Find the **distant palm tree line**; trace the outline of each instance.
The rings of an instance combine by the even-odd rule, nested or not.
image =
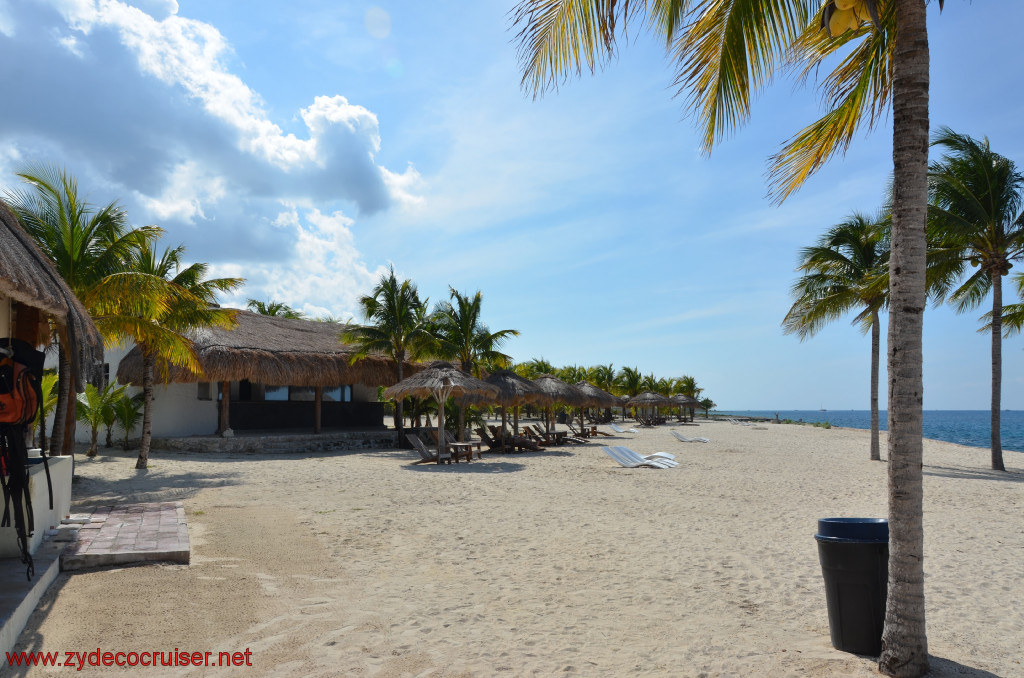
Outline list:
[[[667,395],[678,393],[698,397],[703,391],[692,376],[670,379],[641,374],[637,368],[623,368],[617,372],[611,364],[586,367],[572,365],[557,368],[541,357],[517,364],[500,349],[509,338],[520,335],[516,329],[491,330],[482,320],[482,292],[464,293],[450,287],[448,300],[437,303],[430,309],[429,299],[420,298],[417,286],[410,280],[399,280],[392,266],[380,279],[371,292],[359,300],[365,324],[353,324],[342,332],[342,340],[357,347],[353,361],[374,353],[386,355],[395,363],[397,379],[403,378],[405,365],[410,362],[438,359],[451,361],[465,371],[478,377],[501,369],[511,369],[521,376],[531,378],[550,373],[570,383],[586,381],[611,393],[633,395],[648,390]],[[397,402],[394,425],[400,434],[403,430],[404,403]],[[462,435],[465,410],[460,407],[458,433]],[[414,412],[418,414],[429,409],[420,404],[414,404]]]
[[[1001,391],[1001,340],[1024,328],[1024,303],[1003,304],[1002,278],[1008,275],[1014,262],[1024,258],[1024,177],[1014,162],[992,151],[987,138],[980,140],[941,127],[931,143],[946,153],[930,165],[926,271],[927,294],[934,304],[949,303],[960,313],[979,307],[991,291],[992,307],[980,318],[982,331],[992,334],[991,465],[994,470],[1005,470],[1000,439]],[[870,216],[855,212],[821,236],[816,244],[800,251],[798,269],[802,274],[792,286],[794,302],[783,321],[784,331],[805,339],[812,336],[829,322],[855,310],[854,323],[872,334],[871,395],[872,429],[870,457],[879,460],[878,427],[879,312],[888,306],[891,212],[888,204],[878,215]],[[1016,273],[1011,286],[1024,298],[1024,273]]]

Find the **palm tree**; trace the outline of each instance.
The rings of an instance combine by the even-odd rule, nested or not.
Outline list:
[[[600,388],[608,392],[612,392],[615,387],[615,378],[616,372],[612,363],[607,365],[599,365],[593,366],[587,369],[587,381]]]
[[[350,326],[342,333],[341,340],[355,345],[357,349],[352,358],[353,363],[373,352],[385,355],[395,363],[397,381],[403,380],[405,361],[416,359],[428,345],[430,338],[427,328],[426,302],[420,300],[416,285],[409,279],[398,281],[393,266],[380,279],[369,295],[362,296],[358,302],[367,324]],[[394,424],[398,434],[399,446],[405,446],[403,422],[403,400],[397,400],[395,409]]]
[[[575,365],[568,365],[556,370],[555,375],[561,380],[571,384],[586,380],[588,375],[587,369],[581,366]]]
[[[887,606],[880,670],[888,675],[921,676],[929,670],[924,607],[922,484],[922,319],[926,301],[926,221],[928,198],[928,129],[929,57],[925,0],[857,1],[857,15],[833,24],[837,0],[774,0],[762,2],[720,2],[713,0],[665,0],[640,4],[622,1],[522,0],[513,12],[513,22],[518,26],[524,86],[538,94],[586,68],[592,72],[615,56],[618,36],[627,34],[627,25],[647,24],[672,52],[679,91],[688,94],[689,105],[702,127],[704,149],[708,151],[750,116],[750,102],[790,60],[803,64],[805,77],[814,74],[823,61],[841,50],[845,56],[823,82],[827,114],[793,137],[773,161],[772,179],[775,196],[782,200],[833,156],[847,149],[862,126],[874,127],[892,103],[894,183],[889,330],[889,483],[890,561]],[[870,14],[871,22],[847,21]]]
[[[698,387],[696,379],[693,376],[685,375],[676,380],[674,387],[674,391],[697,399],[704,389]]]
[[[479,365],[485,364],[505,366],[511,364],[512,358],[497,349],[509,338],[520,334],[516,329],[508,329],[491,332],[481,319],[482,311],[482,294],[479,290],[472,296],[461,293],[450,287],[450,300],[439,304],[432,315],[432,332],[436,343],[434,349],[440,357],[455,360],[463,371],[480,376]],[[458,417],[458,441],[464,441],[465,417],[465,405],[460,405]]]
[[[942,159],[932,164],[930,188],[932,210],[929,216],[929,227],[942,242],[960,254],[960,270],[966,271],[968,262],[975,270],[951,295],[950,301],[960,313],[979,306],[991,290],[992,309],[985,327],[991,330],[991,465],[994,470],[1005,470],[1001,445],[1001,350],[1003,305],[1002,278],[1008,274],[1013,262],[1024,258],[1024,176],[1012,161],[992,151],[987,138],[979,141],[943,126],[932,143],[947,150]]]
[[[38,417],[37,421],[39,426],[39,446],[41,450],[47,450],[45,428],[46,421],[56,406],[58,394],[58,378],[57,373],[49,370],[44,372],[40,385],[42,396],[42,415]]]
[[[28,167],[16,174],[29,186],[22,190],[8,191],[7,198],[27,231],[54,265],[57,271],[90,313],[94,313],[101,286],[113,274],[122,270],[122,263],[135,245],[158,237],[161,229],[152,226],[130,229],[123,208],[115,201],[98,208],[91,205],[79,192],[76,179],[65,170],[55,167]],[[67,337],[58,330],[60,349],[58,355],[58,395],[49,449],[69,454],[73,449],[76,399],[69,395],[76,390],[76,376],[71,371],[71,355]],[[150,291],[143,285],[130,285],[120,290],[108,285],[105,293],[133,295]]]
[[[252,311],[261,315],[272,316],[294,319],[301,319],[305,318],[305,314],[284,303],[271,300],[265,301],[250,298],[247,301],[247,308]],[[329,317],[322,319],[326,321],[338,322],[332,318]]]
[[[95,457],[97,453],[98,432],[100,427],[105,425],[109,426],[115,418],[114,403],[124,395],[126,387],[120,386],[113,382],[100,389],[92,384],[86,384],[84,392],[78,395],[78,406],[76,414],[78,420],[89,425],[91,430],[90,446],[87,452],[87,457]]]
[[[709,411],[718,405],[710,398],[705,398],[700,401],[700,406],[704,409],[706,419],[709,415]]]
[[[197,374],[201,373],[188,332],[201,328],[215,326],[229,328],[236,325],[234,309],[221,309],[217,303],[217,293],[230,291],[242,284],[243,280],[236,278],[206,279],[207,263],[196,263],[186,266],[183,262],[185,247],[167,248],[158,256],[149,242],[143,242],[131,252],[127,260],[124,275],[136,279],[146,279],[169,290],[165,304],[126,308],[115,304],[108,307],[110,316],[97,318],[97,325],[105,327],[105,333],[120,340],[130,340],[138,345],[143,357],[143,414],[140,450],[136,468],[147,468],[152,434],[152,403],[156,369],[160,369],[165,381],[172,364],[189,370]]]
[[[643,378],[641,374],[637,368],[623,367],[618,374],[617,379],[618,388],[622,395],[634,396],[640,393],[643,389],[641,385]]]
[[[871,331],[870,408],[871,412],[870,460],[880,460],[878,390],[880,355],[880,328],[879,313],[886,303],[889,242],[885,214],[872,217],[856,212],[823,234],[815,245],[800,250],[798,270],[804,273],[793,285],[791,290],[795,300],[782,322],[784,333],[797,334],[801,341],[813,336],[828,323],[854,310],[859,311],[853,320],[864,332]]]
[[[133,396],[124,395],[113,403],[113,407],[115,416],[115,421],[122,430],[124,435],[122,442],[122,449],[127,450],[129,437],[138,425],[142,414],[141,409],[143,405],[143,394],[140,393]]]

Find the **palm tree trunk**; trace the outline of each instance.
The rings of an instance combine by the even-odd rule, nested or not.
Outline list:
[[[871,317],[871,352],[870,403],[871,415],[870,460],[880,460],[879,423],[879,409],[878,398],[880,355],[880,324],[878,312],[873,310]]]
[[[140,450],[135,469],[144,469],[148,467],[148,461],[152,432],[152,421],[153,379],[155,358],[144,350],[143,355],[143,412],[142,431],[140,441]]]
[[[888,463],[888,502],[890,531],[888,579],[888,592],[879,668],[884,675],[915,678],[925,674],[929,667],[925,619],[923,551],[922,422],[923,385],[922,376],[922,334],[925,291],[928,134],[929,56],[925,0],[897,0],[893,76],[893,152],[894,166],[892,239],[890,263],[890,313],[888,339],[889,408]]]
[[[992,347],[991,356],[992,374],[991,397],[991,464],[993,470],[1005,471],[1001,445],[1001,344],[1002,328],[1001,317],[1003,309],[1002,294],[1002,273],[998,271],[992,271],[993,308],[992,315]]]
[[[94,457],[97,455],[98,433],[98,427],[92,427],[91,432],[91,438],[90,447],[87,453],[87,457]]]

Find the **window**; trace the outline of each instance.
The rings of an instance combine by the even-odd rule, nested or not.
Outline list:
[[[289,398],[289,386],[271,386],[269,385],[265,387],[264,401],[287,401]]]
[[[202,400],[212,400],[211,390],[211,386],[210,382],[198,382],[197,387],[197,399]]]
[[[311,402],[315,400],[315,388],[310,386],[291,386],[289,389],[289,401]]]
[[[342,388],[343,390],[343,395],[342,400],[345,402],[352,402],[352,385],[346,385]]]
[[[104,389],[109,384],[110,372],[110,363],[103,363],[103,385]]]
[[[324,402],[340,402],[342,397],[342,387],[338,386],[333,387],[324,387],[322,397]]]

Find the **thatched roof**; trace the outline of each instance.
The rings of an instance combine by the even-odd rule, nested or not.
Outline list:
[[[674,404],[680,406],[691,409],[700,408],[701,406],[698,400],[692,396],[681,394],[675,394],[670,399]]]
[[[590,384],[585,381],[581,381],[574,384],[575,388],[581,392],[587,399],[583,405],[589,407],[616,407],[620,405],[620,400],[615,396],[600,388]]]
[[[97,365],[103,361],[103,347],[102,340],[89,314],[47,258],[21,226],[17,216],[0,200],[0,293],[19,303],[39,309],[53,318],[56,323],[64,328],[68,342],[74,349],[71,353],[72,369],[77,376],[76,385],[82,389]]]
[[[433,397],[436,390],[450,387],[450,396],[457,398],[470,396],[474,399],[492,399],[497,396],[498,388],[474,377],[460,370],[450,363],[441,361],[432,363],[413,376],[406,378],[384,391],[384,397],[391,399],[399,399],[410,396],[421,398]]]
[[[261,315],[250,311],[238,310],[236,318],[238,325],[234,329],[208,328],[193,332],[191,336],[203,374],[195,375],[182,368],[171,367],[166,382],[233,381],[247,380],[267,385],[324,386],[358,383],[373,386],[394,384],[397,380],[395,366],[385,357],[371,355],[350,365],[349,361],[355,350],[352,346],[340,343],[340,336],[347,326],[341,324]],[[122,360],[117,371],[118,382],[140,385],[142,380],[142,353],[136,346]],[[405,365],[406,374],[415,372],[416,366]],[[158,369],[156,376],[157,381],[164,381]]]
[[[672,401],[665,396],[649,391],[645,391],[627,400],[626,404],[631,407],[671,406]]]
[[[498,387],[498,394],[492,402],[505,406],[511,406],[550,400],[541,389],[531,381],[506,368],[496,371],[487,377],[486,382]]]
[[[553,375],[546,374],[537,377],[532,381],[554,402],[559,402],[571,406],[581,406],[586,400],[585,396],[576,388]]]

